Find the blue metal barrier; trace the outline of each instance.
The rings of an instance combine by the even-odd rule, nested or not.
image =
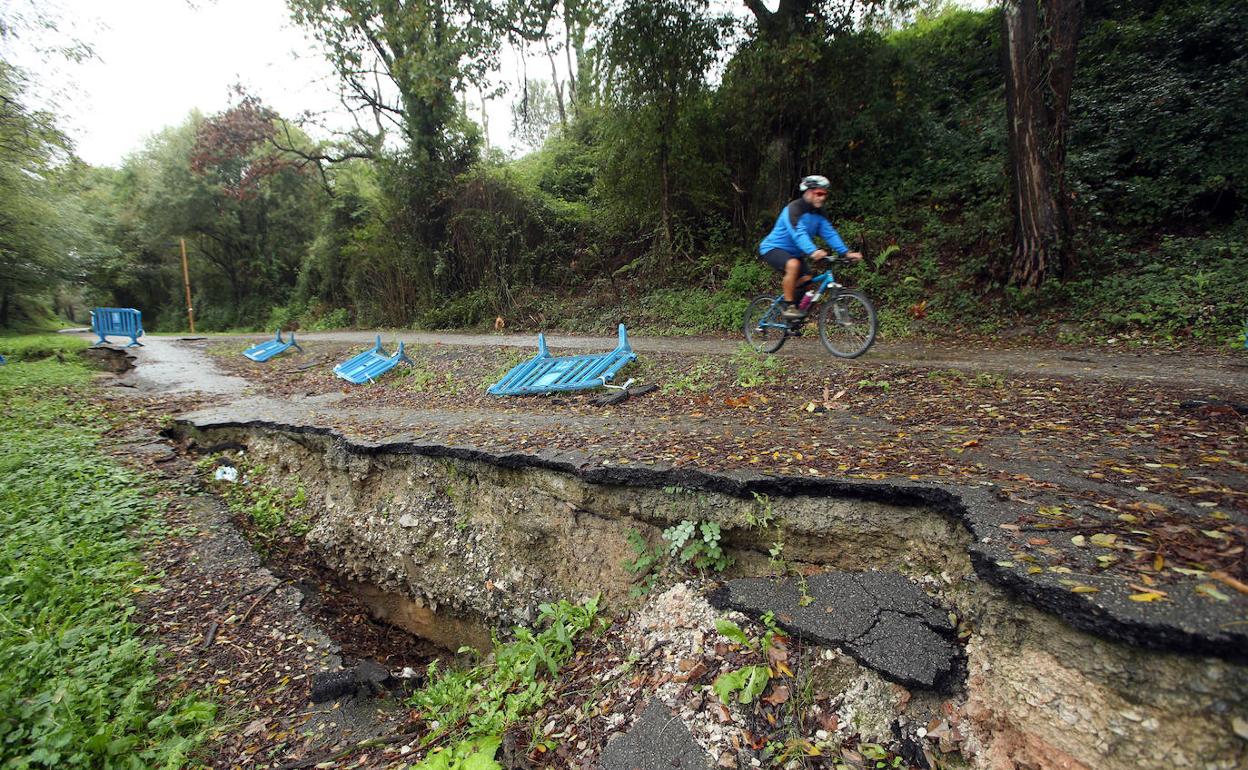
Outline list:
[[[488,389],[489,393],[495,395],[523,395],[587,389],[606,385],[622,367],[636,359],[636,353],[629,347],[625,325],[620,323],[618,330],[619,343],[613,351],[603,354],[556,357],[551,356],[545,344],[544,335],[539,335],[539,352],[537,356],[511,369],[503,378]]]
[[[275,339],[247,348],[242,354],[250,359],[259,362],[264,362],[281,353],[293,346],[302,352],[302,347],[297,344],[293,330],[288,340],[283,340],[280,329],[276,331]]]
[[[131,308],[96,308],[91,311],[91,328],[100,338],[94,345],[106,344],[108,335],[130,337],[131,341],[126,347],[143,346],[137,339],[145,333],[142,328],[141,311]]]
[[[374,347],[358,354],[335,366],[333,370],[334,374],[354,384],[360,384],[373,381],[402,362],[410,365],[414,363],[405,354],[404,342],[400,341],[397,352],[392,355],[387,355],[382,347],[380,335],[377,335]]]

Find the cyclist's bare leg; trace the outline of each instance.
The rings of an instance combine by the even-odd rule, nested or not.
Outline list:
[[[782,283],[784,298],[791,303],[797,304],[797,291],[801,268],[802,264],[801,260],[795,258],[787,261],[784,275]]]
[[[801,260],[795,258],[788,260],[782,283],[784,298],[795,306],[804,288],[812,281],[811,276],[802,274],[801,270],[802,266]]]

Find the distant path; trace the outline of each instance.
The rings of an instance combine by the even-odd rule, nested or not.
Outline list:
[[[211,357],[204,354],[202,350],[181,342],[175,337],[143,335],[143,345],[123,349],[135,358],[135,368],[126,373],[118,383],[125,387],[132,387],[142,392],[176,394],[196,392],[217,396],[235,397],[243,394],[248,384],[246,379],[222,373],[215,365]],[[78,334],[94,341],[95,334]]]
[[[1101,380],[1121,380],[1160,383],[1248,394],[1248,355],[1108,351],[1101,349],[1012,348],[995,349],[921,340],[883,341],[861,359],[849,363],[867,369],[879,364],[889,364]],[[409,344],[460,346],[511,346],[536,349],[536,334],[481,334],[401,331],[380,333],[385,344],[397,339]],[[629,342],[636,351],[729,356],[737,351],[744,341],[738,338],[680,337],[630,337]],[[546,335],[548,348],[583,348],[608,350],[616,346],[616,337]],[[314,343],[318,341],[371,345],[378,331],[335,331],[298,334],[300,340]],[[813,337],[792,340],[776,355],[835,361]],[[240,339],[263,339],[272,335],[240,335]]]

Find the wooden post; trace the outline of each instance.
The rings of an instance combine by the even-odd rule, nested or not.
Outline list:
[[[184,238],[180,238],[180,242],[186,300],[190,331],[191,335],[195,333],[193,309],[192,305],[191,292],[189,281],[189,273],[187,255]]]

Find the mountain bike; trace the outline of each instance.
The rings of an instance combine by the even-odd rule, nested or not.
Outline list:
[[[853,359],[866,352],[874,342],[878,329],[875,309],[870,301],[862,292],[845,288],[835,281],[831,268],[833,260],[821,259],[815,264],[818,271],[807,286],[811,299],[805,318],[790,320],[783,318],[784,296],[760,295],[750,303],[745,313],[743,330],[747,341],[756,352],[773,353],[779,350],[790,336],[800,336],[805,325],[812,319],[816,320],[819,337],[824,347],[834,356]]]

